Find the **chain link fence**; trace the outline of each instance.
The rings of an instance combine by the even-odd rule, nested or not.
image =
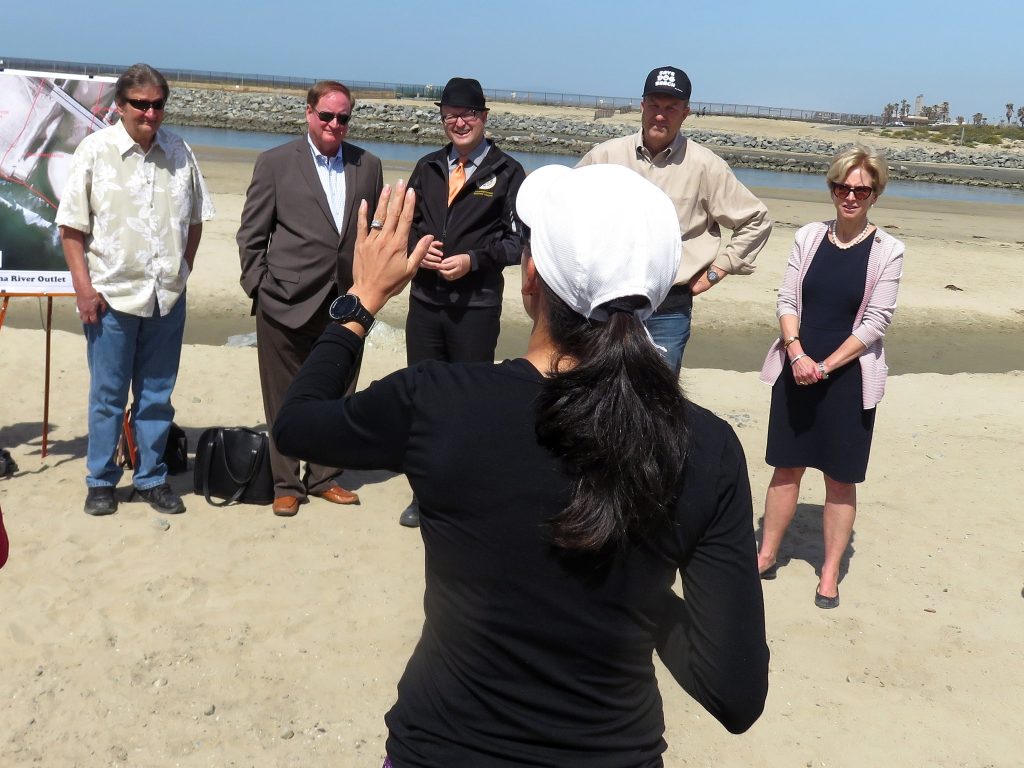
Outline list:
[[[816,110],[807,110],[714,102],[690,101],[691,114],[698,116],[712,115],[768,118],[853,125],[881,125],[881,116]],[[488,100],[495,102],[550,106],[593,108],[606,114],[610,111],[627,112],[640,108],[639,97],[613,97],[526,90],[484,89]],[[161,72],[171,81],[186,86],[218,86],[251,89],[276,89],[308,90],[318,79],[208,71],[162,68]],[[88,76],[118,76],[127,66],[119,65],[5,57],[0,59],[0,69],[20,69]],[[396,83],[369,81],[345,81],[360,98],[408,98],[435,101],[440,98],[441,85]]]

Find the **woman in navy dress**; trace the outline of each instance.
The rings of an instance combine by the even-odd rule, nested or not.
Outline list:
[[[762,539],[758,565],[763,578],[774,578],[780,543],[796,511],[800,482],[808,466],[824,474],[825,500],[823,512],[824,556],[814,602],[820,608],[838,607],[840,562],[851,538],[856,512],[856,485],[865,479],[877,404],[882,397],[887,372],[882,341],[895,309],[904,245],[871,223],[868,213],[886,186],[888,170],[884,159],[865,147],[854,147],[835,157],[826,176],[836,210],[835,220],[806,225],[797,234],[778,299],[780,335],[767,356],[761,378],[773,386],[766,459],[775,469],[766,497]]]

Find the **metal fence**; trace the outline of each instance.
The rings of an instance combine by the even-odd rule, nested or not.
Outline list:
[[[881,115],[867,115],[818,110],[810,110],[710,102],[690,101],[691,114],[695,116],[709,115],[769,118],[853,125],[881,125]],[[626,112],[639,107],[639,97],[614,97],[525,90],[484,89],[488,100],[495,102],[534,105],[579,107]],[[171,81],[186,85],[221,85],[252,88],[307,90],[318,78],[304,78],[165,68],[161,71]],[[21,69],[89,76],[117,76],[125,69],[125,65],[102,64],[7,57],[0,59],[0,69]],[[359,81],[346,81],[347,85],[361,97],[439,99],[442,86],[437,85]]]

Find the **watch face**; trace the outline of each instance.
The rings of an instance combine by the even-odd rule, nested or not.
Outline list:
[[[708,281],[714,283],[719,279],[720,275],[713,268],[709,268],[707,272]]]
[[[329,316],[334,320],[338,321],[351,319],[359,306],[359,300],[355,295],[345,294],[334,300],[329,310]]]

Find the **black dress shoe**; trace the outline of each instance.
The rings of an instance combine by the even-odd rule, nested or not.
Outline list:
[[[87,491],[87,496],[84,507],[84,512],[89,515],[96,516],[102,516],[114,514],[117,508],[117,503],[114,492],[114,486],[98,486],[94,487],[89,487]]]
[[[399,521],[402,526],[409,527],[419,527],[420,523],[420,513],[417,499],[414,497],[412,501],[406,509],[400,515]]]
[[[139,496],[157,511],[166,514],[177,514],[185,512],[186,508],[180,497],[174,493],[168,484],[165,483],[148,489],[135,489]]]

